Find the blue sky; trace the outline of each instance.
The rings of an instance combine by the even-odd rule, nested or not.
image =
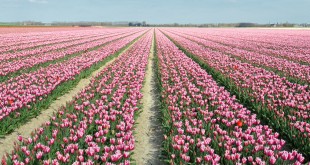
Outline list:
[[[61,21],[145,21],[149,23],[216,23],[243,22],[272,23],[281,22],[306,23],[310,23],[310,0],[0,0],[0,22],[5,22],[29,20],[46,22]]]

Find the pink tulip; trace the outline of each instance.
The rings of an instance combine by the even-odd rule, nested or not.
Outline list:
[[[41,159],[43,155],[43,152],[39,151],[38,153],[37,151],[36,157],[37,159]]]

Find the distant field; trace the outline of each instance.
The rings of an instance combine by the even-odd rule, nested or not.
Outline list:
[[[15,33],[22,33],[39,32],[45,32],[62,31],[69,31],[76,30],[80,30],[82,29],[78,27],[57,27],[39,26],[5,26],[0,26],[0,34]],[[83,29],[88,29],[86,28],[81,28]]]
[[[0,27],[0,156],[3,164],[109,164],[238,164],[298,164],[310,162],[310,30],[302,28],[115,28],[89,27],[85,28],[67,27]]]
[[[268,29],[283,30],[310,30],[310,27],[288,27],[290,28],[284,27],[277,27],[279,28],[275,27],[273,28],[258,28],[260,29],[264,29],[268,30]]]

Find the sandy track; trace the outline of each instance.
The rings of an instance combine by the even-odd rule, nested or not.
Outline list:
[[[143,94],[142,103],[143,107],[141,113],[136,121],[135,136],[136,143],[135,144],[135,148],[133,156],[134,162],[138,165],[160,165],[164,163],[160,159],[161,151],[161,147],[163,140],[163,133],[161,128],[159,105],[158,93],[155,87],[153,64],[154,52],[154,45],[155,43],[153,39],[151,50],[149,57],[147,68],[144,85],[142,89]]]
[[[49,121],[53,114],[58,111],[59,108],[66,105],[66,103],[72,101],[73,97],[77,95],[80,90],[84,88],[90,84],[90,80],[94,77],[101,71],[110,64],[112,63],[120,56],[129,49],[133,44],[139,40],[140,39],[138,39],[127,48],[120,53],[118,57],[113,58],[97,70],[92,73],[91,75],[86,78],[80,80],[77,86],[75,87],[67,93],[62,96],[58,98],[52,103],[48,109],[44,110],[42,110],[40,115],[35,118],[34,118],[22,126],[18,128],[12,133],[0,139],[0,160],[6,153],[10,153],[13,149],[14,145],[14,142],[17,142],[17,136],[20,135],[23,137],[30,137],[31,133],[36,129],[38,128],[46,122]]]

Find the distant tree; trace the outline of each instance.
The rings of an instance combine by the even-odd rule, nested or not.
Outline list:
[[[241,23],[237,26],[240,27],[255,27],[255,24],[253,23]]]

